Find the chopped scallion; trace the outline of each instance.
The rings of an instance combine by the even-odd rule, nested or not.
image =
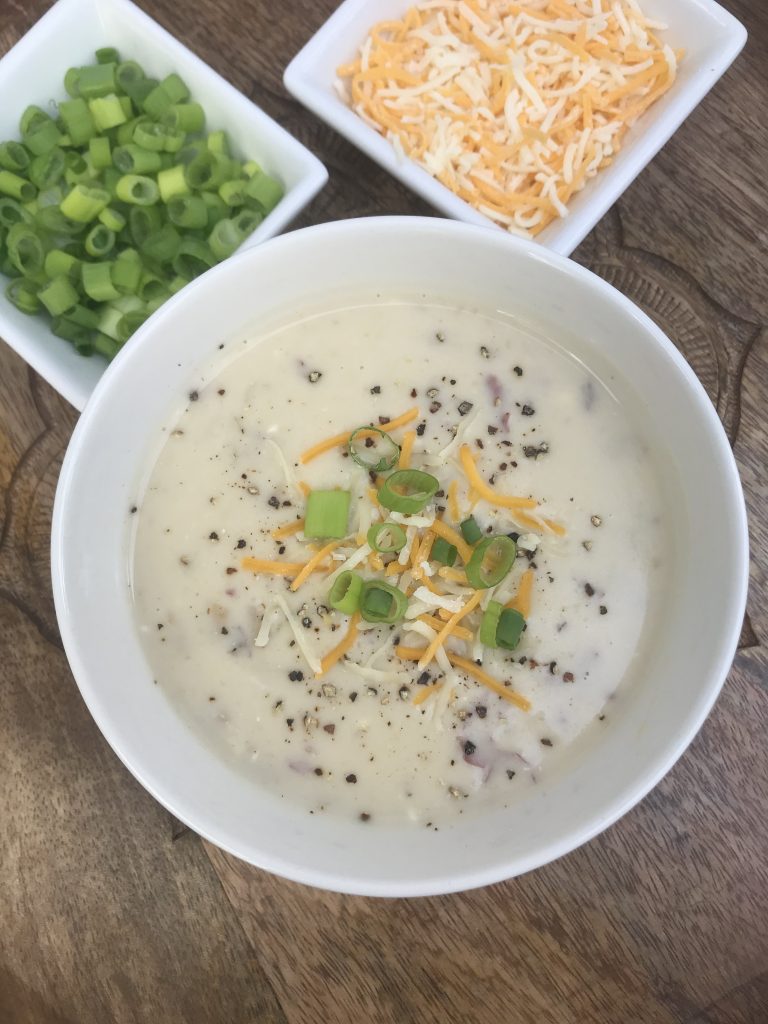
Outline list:
[[[305,517],[304,534],[309,539],[323,538],[340,539],[346,536],[351,492],[342,490],[311,490],[307,498]]]

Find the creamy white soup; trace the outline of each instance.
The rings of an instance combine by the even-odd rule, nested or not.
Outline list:
[[[596,741],[622,706],[613,696],[639,679],[668,565],[657,468],[631,408],[563,347],[510,319],[459,307],[403,301],[352,306],[290,322],[266,336],[221,345],[211,370],[184,395],[162,434],[162,444],[133,518],[132,584],[136,613],[153,679],[201,736],[261,786],[315,814],[338,814],[365,824],[408,822],[436,829],[480,807],[503,807],[526,793],[544,774],[567,766],[568,749],[583,733]]]

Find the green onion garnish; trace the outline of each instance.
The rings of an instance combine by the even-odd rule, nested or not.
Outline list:
[[[392,468],[397,462],[400,452],[400,446],[384,431],[372,426],[363,426],[353,431],[348,442],[348,451],[354,461],[368,471],[383,472]]]
[[[308,496],[305,515],[304,536],[313,539],[324,538],[339,539],[346,536],[350,497],[350,492],[341,490],[311,490]]]
[[[400,513],[411,514],[420,512],[427,504],[439,488],[439,481],[432,475],[418,470],[408,469],[395,471],[384,482],[378,493],[379,502],[386,508]]]
[[[64,76],[64,91],[53,117],[47,106],[27,105],[20,117],[18,139],[0,142],[0,272],[13,278],[5,290],[9,299],[21,312],[48,314],[55,335],[70,340],[79,352],[113,355],[119,346],[161,303],[196,276],[235,251],[283,196],[283,186],[252,160],[244,163],[233,157],[225,131],[205,133],[205,112],[176,73],[159,80],[147,77],[139,63],[122,59],[116,47],[104,46],[96,52],[94,64],[69,69]],[[128,296],[132,305],[112,307],[111,303]],[[83,323],[83,312],[93,311],[96,320]]]
[[[474,550],[470,559],[466,566],[466,574],[470,585],[476,589],[485,589],[496,586],[507,574],[511,568],[516,556],[516,543],[506,536],[500,535],[486,538],[480,542]]]
[[[379,553],[389,553],[398,552],[405,546],[407,538],[405,530],[398,524],[389,522],[381,522],[371,526],[367,534],[367,542],[372,549]]]
[[[334,582],[330,591],[328,599],[331,607],[346,614],[352,614],[357,610],[363,585],[363,579],[357,574],[347,570],[339,574]]]
[[[497,630],[500,617],[504,607],[500,602],[490,600],[482,616],[479,632],[479,640],[484,646],[491,647],[497,647]]]
[[[456,546],[447,541],[443,537],[438,537],[434,542],[431,549],[430,558],[435,561],[450,567],[454,565],[458,554]]]
[[[468,544],[473,545],[483,538],[482,531],[472,515],[460,523],[460,530],[463,538]]]
[[[516,648],[526,624],[523,615],[516,609],[505,608],[501,613],[496,633],[496,646],[504,649],[511,650]]]
[[[363,584],[359,602],[359,608],[361,616],[366,622],[393,623],[403,618],[408,606],[408,600],[405,594],[397,588],[379,580],[369,580]]]

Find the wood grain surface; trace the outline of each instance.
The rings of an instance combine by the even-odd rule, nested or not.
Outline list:
[[[52,607],[48,547],[56,475],[77,414],[4,345],[0,353],[0,1024],[466,1024],[768,1024],[768,428],[768,197],[764,180],[768,150],[768,6],[755,0],[725,0],[751,31],[748,47],[732,69],[574,255],[641,305],[679,346],[708,390],[731,439],[744,482],[752,535],[752,587],[739,652],[720,701],[689,751],[648,798],[606,833],[571,855],[527,877],[465,895],[409,901],[378,901],[320,893],[258,872],[185,831],[139,787],[105,744],[82,703],[62,651]],[[333,9],[333,0],[209,0],[182,6],[172,0],[142,0],[147,11],[314,150],[331,170],[331,181],[299,223],[362,215],[430,212],[420,201],[292,101],[281,86],[282,68]],[[49,7],[46,1],[0,0],[0,55]]]

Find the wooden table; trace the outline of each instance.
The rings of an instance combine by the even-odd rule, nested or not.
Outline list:
[[[765,1024],[768,1020],[768,672],[768,492],[767,203],[768,9],[760,0],[725,0],[750,28],[751,40],[735,66],[576,253],[576,257],[641,304],[681,348],[715,401],[738,458],[751,518],[753,549],[751,596],[738,655],[722,696],[695,743],[661,785],[621,822],[583,848],[533,875],[462,896],[386,902],[324,894],[260,873],[207,844],[175,822],[129,775],[104,742],[82,703],[62,650],[52,607],[48,550],[52,500],[60,463],[77,414],[6,347],[0,350],[0,1024],[409,1024]],[[288,98],[280,82],[283,66],[334,8],[334,0],[209,0],[186,6],[170,0],[143,0],[149,12],[319,154],[332,178],[301,223],[361,215],[429,212],[418,200]],[[48,0],[0,0],[0,54],[10,47],[45,10]]]

